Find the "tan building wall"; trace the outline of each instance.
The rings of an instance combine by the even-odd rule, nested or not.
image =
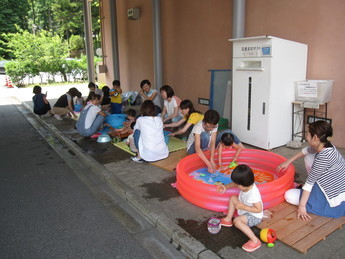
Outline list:
[[[344,119],[345,109],[344,73],[345,53],[342,49],[345,41],[345,0],[246,0],[245,37],[254,36],[270,35],[307,44],[309,45],[307,79],[330,79],[334,80],[332,99],[328,106],[328,117],[332,119],[332,123],[334,130],[334,138],[333,143],[340,147],[345,147],[344,129],[345,125]],[[209,69],[231,69],[231,61],[232,45],[227,40],[232,37],[232,1],[226,0],[161,0],[162,65],[163,77],[163,84],[170,84],[175,90],[176,94],[182,99],[191,99],[199,111],[205,111],[207,106],[197,105],[198,97],[209,98],[210,86],[210,75]],[[139,90],[139,84],[142,79],[148,79],[154,84],[153,53],[152,7],[152,0],[116,0],[117,13],[120,66],[120,78],[124,91]],[[103,8],[105,40],[104,48],[108,70],[106,77],[109,85],[113,79],[113,70],[111,57],[110,24],[111,11],[109,7],[109,0],[102,0]],[[127,20],[127,8],[140,7],[140,20]],[[159,89],[161,86],[153,86]]]

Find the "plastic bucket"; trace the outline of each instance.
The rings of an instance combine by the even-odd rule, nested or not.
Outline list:
[[[80,112],[82,108],[82,105],[80,104],[75,104],[74,107],[74,111],[76,112]]]
[[[105,120],[105,122],[109,124],[114,128],[122,128],[123,126],[123,122],[124,122],[126,118],[126,114],[112,114],[108,116],[107,116]]]

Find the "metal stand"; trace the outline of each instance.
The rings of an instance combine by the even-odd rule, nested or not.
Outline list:
[[[302,143],[305,139],[305,125],[310,123],[316,121],[318,116],[323,119],[327,118],[327,103],[316,104],[318,107],[323,106],[323,111],[319,111],[320,108],[307,108],[303,102],[295,101],[293,102],[292,103],[292,140],[293,142],[295,138],[299,138]],[[306,111],[307,109],[311,109],[313,110],[312,115],[313,113],[313,120],[311,121],[306,120]]]

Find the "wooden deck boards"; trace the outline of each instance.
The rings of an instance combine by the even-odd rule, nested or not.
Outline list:
[[[161,168],[167,170],[171,172],[175,169],[179,161],[183,158],[189,154],[185,151],[187,150],[185,149],[177,151],[170,153],[169,152],[169,157],[165,159],[155,162],[151,163],[151,164]]]
[[[290,246],[302,253],[306,253],[307,250],[319,242],[326,239],[327,236],[336,230],[342,228],[343,224],[345,224],[345,217],[335,219],[309,214],[312,218],[307,221],[299,220],[296,219],[297,211],[297,206],[295,206],[284,202],[270,209],[273,214],[269,220],[265,220],[258,226],[260,229],[267,228],[271,228],[276,231],[278,239],[285,244]]]

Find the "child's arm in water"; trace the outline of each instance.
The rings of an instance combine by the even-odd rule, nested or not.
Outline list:
[[[232,161],[235,162],[237,162],[237,160],[242,149],[244,149],[244,147],[242,143],[236,144],[237,143],[233,143],[232,146],[237,150],[235,155]]]
[[[219,143],[218,148],[218,160],[219,170],[225,170],[229,167],[226,165],[222,165],[222,161],[223,145],[222,143],[223,142]]]
[[[222,184],[219,185],[218,184],[216,188],[217,192],[221,193],[225,193],[226,190],[231,188],[235,188],[236,186],[236,184],[232,182],[233,183],[230,183],[226,185]]]

